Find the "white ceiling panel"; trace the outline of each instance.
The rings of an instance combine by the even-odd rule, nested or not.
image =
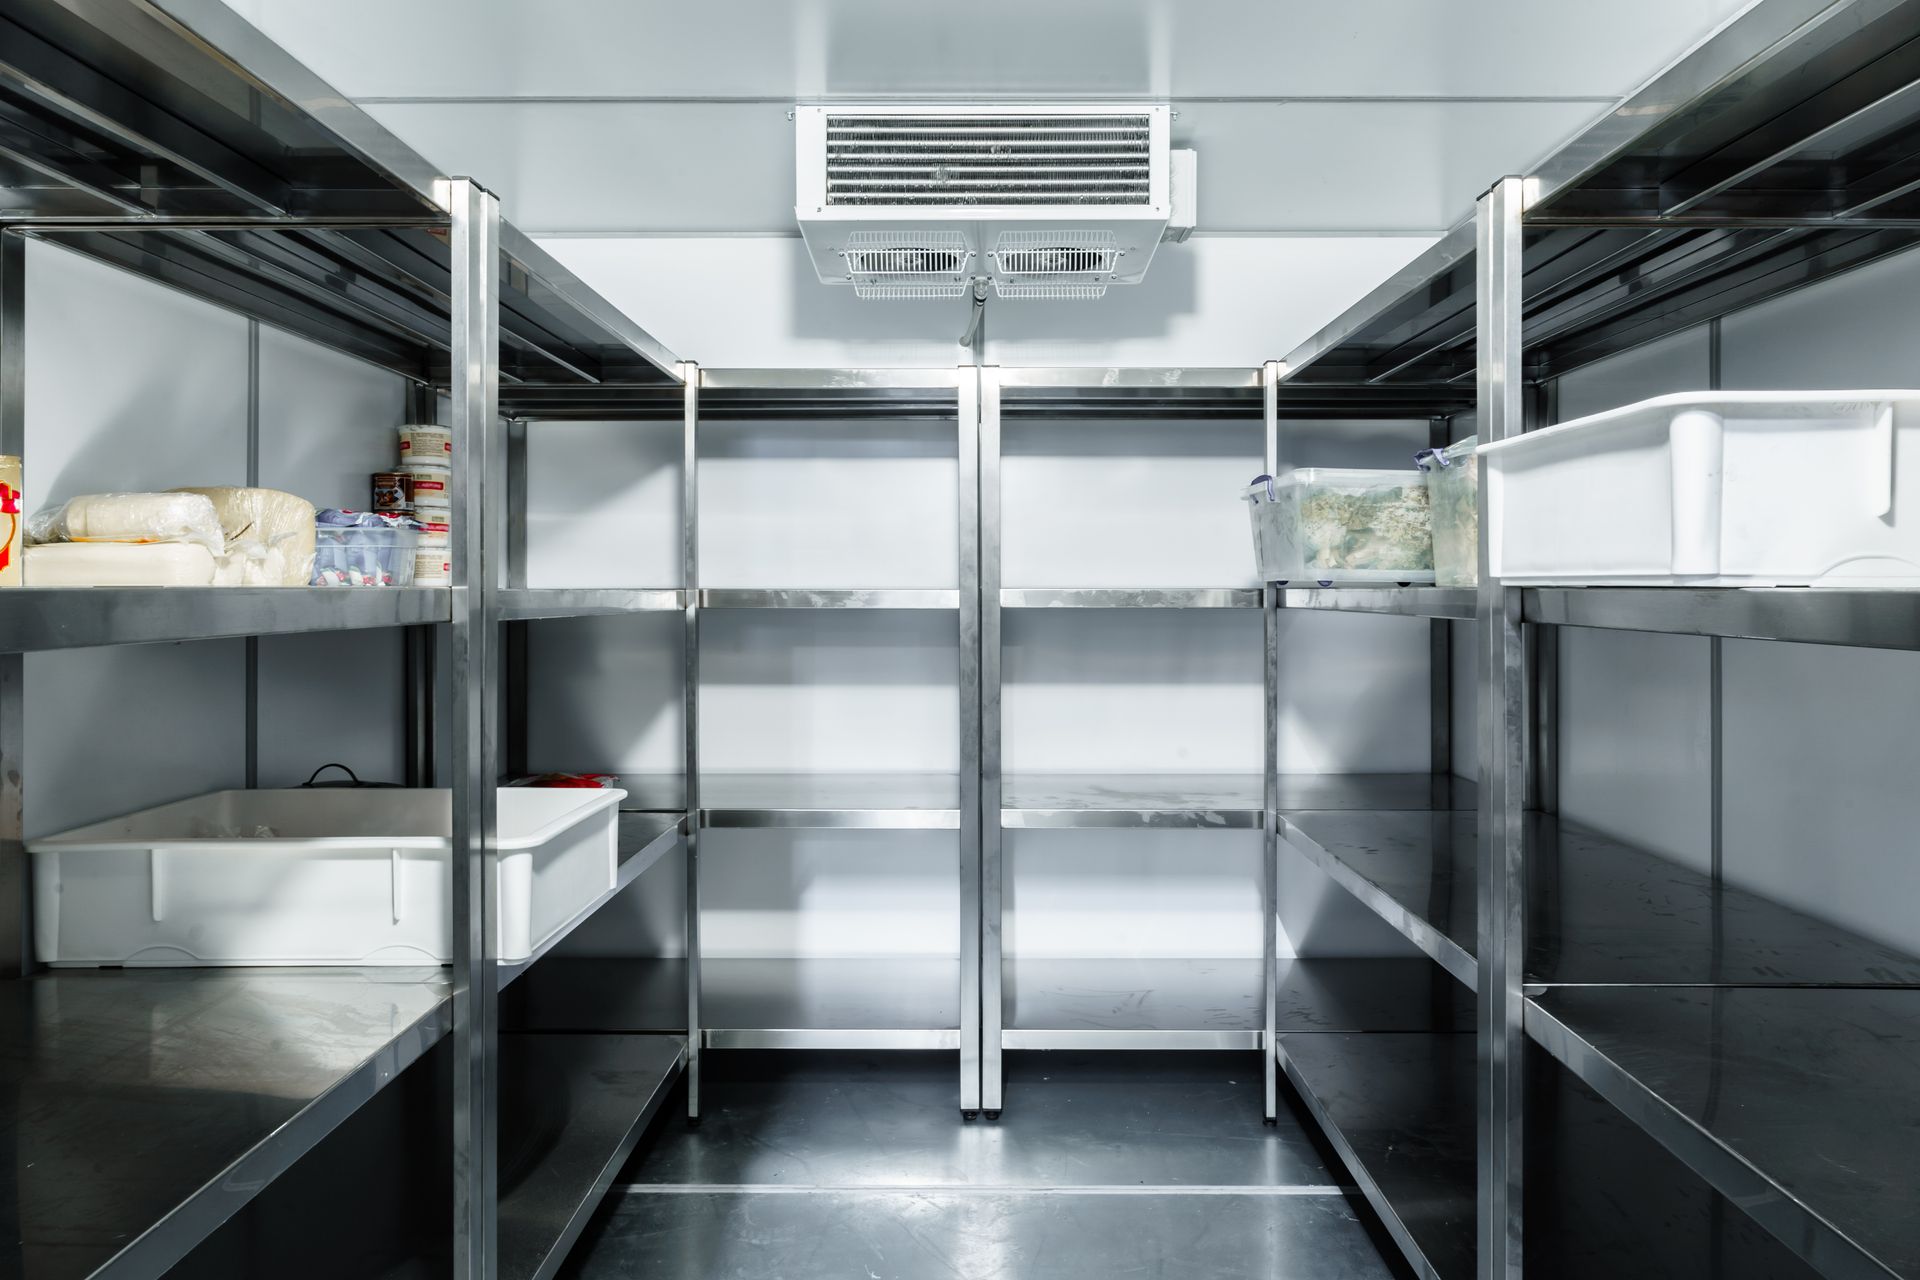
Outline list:
[[[700,4],[666,0],[228,0],[349,96],[562,96],[795,98],[858,95],[977,98],[1138,95],[1171,98],[1340,96],[1619,97],[1745,5],[1747,0],[1094,0],[979,0],[963,5],[916,0],[741,0]]]
[[[379,103],[368,109],[447,172],[473,177],[501,196],[507,217],[530,232],[686,233],[793,232],[793,127],[782,108],[768,103]],[[1588,103],[1370,102],[1203,103],[1181,108],[1174,140],[1198,149],[1202,232],[1431,231],[1452,224],[1493,180],[1540,157],[1602,108]]]

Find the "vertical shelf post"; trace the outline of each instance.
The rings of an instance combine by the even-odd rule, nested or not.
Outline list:
[[[23,842],[23,783],[24,721],[23,654],[0,654],[0,979],[23,977],[32,968],[32,940],[28,861]],[[0,230],[0,453],[24,458],[25,416],[25,239],[18,234]],[[12,518],[25,521],[24,505]]]
[[[449,182],[451,273],[451,425],[458,478],[453,509],[451,651],[454,717],[451,731],[454,1078],[455,1274],[463,1280],[492,1280],[497,1274],[498,903],[493,885],[497,854],[497,737],[498,641],[489,610],[500,572],[486,514],[499,492],[492,472],[499,433],[498,390],[500,223],[497,199],[468,179]]]
[[[685,596],[683,646],[683,713],[685,785],[686,957],[687,995],[687,1118],[694,1121],[700,1117],[702,1048],[701,996],[700,863],[699,661],[700,655],[698,585],[698,426],[701,371],[697,363],[686,362],[679,367],[683,380],[683,584]]]
[[[1277,1005],[1278,889],[1278,716],[1280,653],[1279,591],[1272,583],[1262,583],[1263,651],[1263,781],[1262,860],[1262,991],[1263,1119],[1268,1123],[1278,1123]],[[1267,361],[1262,368],[1264,473],[1271,476],[1279,470],[1278,389],[1282,367],[1278,361]]]
[[[982,1110],[984,1002],[982,832],[987,817],[982,807],[981,592],[979,519],[980,417],[982,370],[977,366],[959,366],[956,410],[959,499],[958,627],[959,767],[960,985],[960,1107],[964,1117]]]
[[[1528,790],[1528,689],[1519,590],[1496,581],[1491,572],[1488,485],[1479,489],[1480,536],[1478,605],[1479,715],[1478,973],[1477,1028],[1478,1269],[1482,1280],[1518,1280],[1523,1270],[1523,1009],[1525,876],[1523,808]],[[1508,176],[1479,200],[1476,215],[1478,397],[1479,433],[1482,443],[1501,441],[1522,431],[1522,239],[1523,179]]]
[[[1454,772],[1453,709],[1453,622],[1442,618],[1429,621],[1429,768],[1437,786],[1444,785]],[[1443,415],[1430,418],[1428,448],[1444,449],[1450,442],[1452,419]]]
[[[1004,1091],[1003,903],[1004,899],[1002,677],[1002,614],[1000,596],[1002,574],[1001,381],[998,366],[982,366],[977,385],[978,415],[978,539],[980,622],[980,746],[981,938],[980,942],[981,1006],[981,1108],[992,1117],[1002,1110]]]

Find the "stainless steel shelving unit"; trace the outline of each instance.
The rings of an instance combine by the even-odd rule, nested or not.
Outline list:
[[[1913,1007],[1920,960],[1556,817],[1557,628],[1571,626],[1892,649],[1920,648],[1920,597],[1908,592],[1507,587],[1487,577],[1484,545],[1479,590],[1286,590],[1281,606],[1411,614],[1471,626],[1478,670],[1479,784],[1421,806],[1395,802],[1284,810],[1281,835],[1475,995],[1476,1035],[1353,1037],[1348,1057],[1332,1039],[1279,1047],[1289,1075],[1420,1275],[1508,1280],[1549,1265],[1555,1241],[1525,1230],[1536,1188],[1525,1177],[1555,1137],[1529,1107],[1526,1059],[1550,1061],[1601,1098],[1713,1203],[1765,1229],[1741,1238],[1789,1265],[1832,1276],[1920,1276],[1920,1249],[1902,1198],[1920,1179],[1920,1160],[1890,1136],[1920,1122],[1909,1083],[1920,1071]],[[1495,183],[1475,214],[1288,357],[1283,391],[1360,383],[1434,398],[1425,410],[1444,420],[1447,396],[1473,383],[1479,438],[1496,439],[1551,421],[1554,379],[1581,366],[1920,245],[1920,5],[1893,0],[1761,0],[1530,172]],[[1386,1151],[1431,1154],[1432,1177],[1388,1178]],[[1397,1116],[1371,1105],[1388,1092],[1406,1100]]]
[[[444,393],[461,468],[451,589],[17,589],[0,594],[0,1090],[0,1143],[15,1153],[0,1172],[0,1273],[158,1277],[430,1050],[453,1069],[452,1230],[442,1261],[473,1280],[550,1276],[685,1059],[680,1036],[599,1045],[592,1037],[510,1036],[508,1071],[532,1070],[577,1106],[533,1176],[501,1179],[499,990],[538,966],[498,964],[492,879],[502,624],[537,618],[682,607],[682,593],[525,591],[518,550],[492,537],[493,516],[519,475],[482,475],[507,433],[498,388],[629,384],[679,392],[674,356],[500,217],[494,197],[472,181],[439,173],[217,0],[17,0],[0,17],[0,452],[25,453],[25,239],[51,243],[397,373],[415,385],[415,413]],[[454,953],[452,969],[35,971],[21,807],[23,652],[391,627],[407,636],[409,784],[431,787],[435,736],[452,746]],[[620,882],[626,885],[681,841],[681,816],[622,816]],[[436,707],[432,669],[436,630],[450,656],[450,700]]]

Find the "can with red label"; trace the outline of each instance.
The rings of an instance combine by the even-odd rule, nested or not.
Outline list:
[[[427,586],[449,585],[451,580],[450,561],[450,524],[445,522],[423,522],[415,553],[414,585]]]
[[[0,587],[16,587],[22,585],[23,528],[25,520],[23,470],[23,460],[20,456],[0,455],[0,533],[5,535],[0,542]]]
[[[407,473],[399,471],[371,473],[371,509],[377,512],[393,514],[411,514],[413,509],[411,477]]]

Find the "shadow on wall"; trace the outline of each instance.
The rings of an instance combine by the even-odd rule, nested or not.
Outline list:
[[[1141,284],[1113,287],[1103,299],[1089,301],[1009,300],[989,298],[987,324],[989,340],[1039,341],[1167,337],[1173,330],[1173,318],[1193,314],[1199,309],[1195,257],[1181,246],[1161,246]],[[821,283],[806,250],[796,242],[791,268],[789,333],[832,334],[845,342],[920,343],[945,336],[952,338],[955,364],[969,362],[958,340],[968,323],[971,299],[913,300],[870,300],[857,298],[851,286]]]

